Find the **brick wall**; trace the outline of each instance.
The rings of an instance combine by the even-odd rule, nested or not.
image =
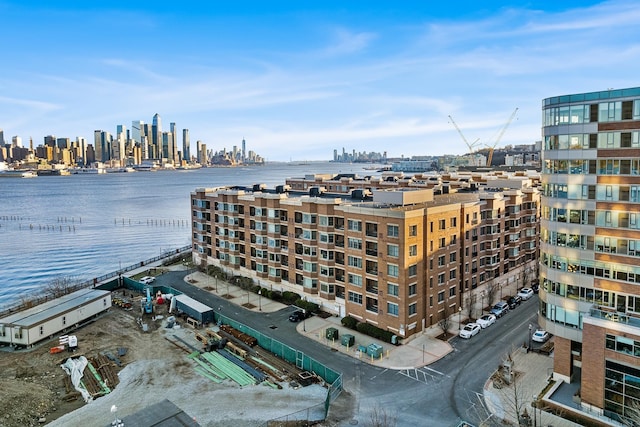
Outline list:
[[[570,340],[556,336],[554,339],[554,372],[567,377],[571,378],[572,369],[571,346],[571,340]]]
[[[585,402],[601,408],[603,407],[604,399],[604,378],[605,370],[604,366],[605,338],[605,329],[589,324],[585,323],[583,330],[583,349],[589,349],[582,354],[582,361],[583,371],[581,387],[581,398]]]

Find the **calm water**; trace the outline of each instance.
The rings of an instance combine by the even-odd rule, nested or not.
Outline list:
[[[270,189],[281,183],[288,177],[300,177],[307,173],[355,173],[361,176],[371,175],[371,171],[363,169],[363,165],[325,162],[306,165],[274,164],[258,167],[226,168],[207,168],[198,170],[124,173],[17,179],[8,178],[0,179],[0,309],[58,278],[86,280],[159,255],[168,250],[190,245],[190,194],[195,188],[263,183]]]

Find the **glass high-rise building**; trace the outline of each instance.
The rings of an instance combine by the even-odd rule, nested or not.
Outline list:
[[[618,419],[628,417],[633,406],[640,403],[640,87],[552,97],[543,101],[542,192],[540,274],[541,282],[539,324],[554,335],[554,377],[565,382],[580,382],[581,407]]]

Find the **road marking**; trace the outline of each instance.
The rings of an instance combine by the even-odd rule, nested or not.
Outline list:
[[[378,377],[378,376],[383,374],[387,372],[390,369],[384,369],[383,371],[376,375],[370,378],[370,380],[373,380]]]
[[[422,368],[425,369],[426,369],[437,374],[445,376],[448,378],[450,378],[450,376],[445,374],[441,372],[426,366]]]
[[[430,382],[439,382],[441,379],[441,377],[449,377],[449,376],[427,367],[420,368],[406,369],[398,371],[399,374],[403,375],[420,382],[427,384]],[[439,375],[439,376],[431,374],[427,371],[431,371]]]

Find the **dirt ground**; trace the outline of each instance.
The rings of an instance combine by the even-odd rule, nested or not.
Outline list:
[[[323,403],[326,396],[326,388],[316,384],[307,387],[292,388],[286,383],[280,391],[264,385],[241,387],[227,380],[218,385],[194,372],[195,363],[187,358],[187,353],[169,342],[165,337],[174,340],[176,335],[197,345],[192,328],[168,329],[163,326],[166,319],[153,321],[150,316],[145,318],[150,330],[144,333],[137,320],[141,316],[138,310],[126,311],[114,306],[110,311],[91,323],[73,332],[78,338],[78,349],[76,353],[89,357],[108,352],[115,354],[120,346],[129,349],[121,359],[124,365],[120,368],[114,367],[118,372],[119,384],[108,394],[85,404],[80,397],[67,401],[68,394],[64,384],[66,374],[59,365],[68,357],[68,353],[49,354],[49,349],[58,344],[57,338],[40,344],[33,350],[0,351],[0,427],[21,427],[42,425],[59,426],[108,426],[114,418],[111,408],[116,404],[118,417],[122,418],[167,398],[203,426],[258,426],[270,419],[284,416]],[[346,392],[335,404],[337,417],[350,417],[352,401]],[[324,425],[338,425],[339,419],[331,417]]]

